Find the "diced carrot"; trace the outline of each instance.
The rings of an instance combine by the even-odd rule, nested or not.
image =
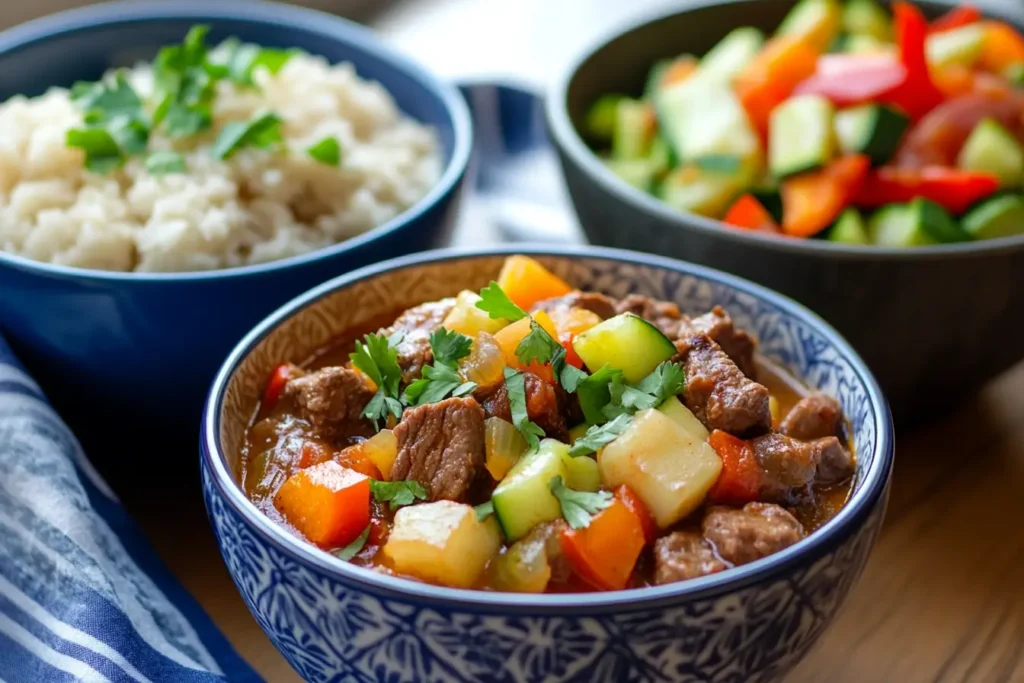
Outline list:
[[[331,460],[300,471],[288,478],[280,488],[274,499],[275,506],[290,524],[312,542],[323,548],[344,546],[352,542],[363,532],[370,520],[370,479],[364,475],[346,468]]]
[[[762,469],[756,459],[751,445],[747,442],[721,430],[714,430],[707,441],[718,454],[722,461],[722,469],[716,482],[707,495],[710,502],[740,505],[757,500],[762,479]]]
[[[288,381],[297,374],[298,368],[294,365],[290,363],[285,363],[280,365],[272,372],[269,380],[264,392],[262,403],[262,408],[268,411],[273,409],[279,399],[282,392]]]
[[[615,496],[625,504],[637,517],[640,521],[644,534],[645,541],[650,544],[656,539],[658,532],[658,528],[655,519],[646,505],[632,489],[625,485],[621,485],[615,489]]]
[[[864,181],[870,168],[870,161],[865,155],[849,155],[835,160],[822,169],[792,177],[783,181],[781,190],[783,205],[783,231],[788,235],[796,237],[810,237],[829,226],[848,205]]]
[[[332,451],[327,445],[319,441],[309,440],[305,440],[302,444],[298,461],[296,464],[298,468],[303,469],[313,466],[331,459]]]
[[[983,23],[985,33],[982,50],[978,63],[981,68],[995,72],[1000,73],[1007,67],[1015,63],[1024,62],[1024,36],[1012,26],[1004,22],[992,21],[987,21]]]
[[[550,383],[554,381],[554,374],[549,364],[540,364],[535,361],[527,365],[521,364],[515,351],[522,341],[531,331],[531,318],[527,317],[515,322],[499,330],[494,336],[494,340],[502,351],[509,366],[521,370],[527,370]],[[558,333],[555,325],[550,316],[544,311],[538,311],[531,316],[538,324],[554,338],[558,339]]]
[[[660,77],[659,82],[660,87],[666,87],[679,84],[686,80],[696,72],[699,63],[696,58],[690,55],[685,55],[672,61]]]
[[[725,223],[738,228],[757,231],[778,232],[779,228],[771,214],[767,210],[753,195],[748,193],[741,196],[728,211],[723,219]]]
[[[344,449],[337,454],[334,459],[342,466],[374,479],[383,479],[382,475],[379,469],[372,459],[366,452],[364,446],[365,442],[363,442]]]
[[[977,8],[972,5],[962,5],[952,9],[930,23],[928,29],[928,34],[940,33],[948,31],[975,23],[981,18],[981,13]]]
[[[751,121],[762,137],[766,138],[772,110],[787,98],[799,83],[814,74],[821,50],[808,41],[793,36],[780,36],[769,41],[747,66],[737,76],[734,82],[736,92]]]
[[[589,526],[576,530],[566,529],[562,535],[562,549],[574,572],[582,579],[599,590],[619,590],[626,587],[638,557],[645,544],[644,529],[640,518],[622,500],[616,499],[612,504],[593,517]]]
[[[538,301],[563,295],[573,290],[568,284],[556,276],[534,259],[523,255],[514,255],[507,258],[497,280],[498,284],[507,296],[516,304],[526,311]]]

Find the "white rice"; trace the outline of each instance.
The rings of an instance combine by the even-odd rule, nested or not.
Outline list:
[[[36,98],[15,97],[0,105],[0,249],[41,261],[77,267],[122,271],[189,271],[226,268],[275,260],[315,250],[366,232],[413,205],[437,182],[442,169],[435,131],[404,116],[381,85],[359,79],[350,64],[330,65],[322,58],[296,54],[275,76],[261,68],[253,75],[257,88],[243,88],[226,80],[218,82],[212,130],[183,140],[171,140],[154,130],[148,150],[177,150],[186,158],[186,174],[149,175],[140,157],[132,157],[121,169],[102,176],[83,168],[84,152],[65,146],[66,130],[82,126],[82,113],[71,101],[67,89],[55,88]],[[241,149],[224,162],[214,157],[209,148],[226,122],[249,119],[268,108],[283,119],[284,150]],[[326,136],[336,137],[343,151],[339,168],[311,159],[305,150]],[[126,75],[144,101],[152,92],[152,70],[141,64]]]

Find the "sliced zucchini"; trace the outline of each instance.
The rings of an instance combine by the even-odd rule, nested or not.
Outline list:
[[[925,231],[936,243],[947,243],[968,241],[972,238],[966,233],[954,217],[940,205],[927,199],[918,197],[910,203],[910,210]]]
[[[986,118],[976,124],[960,151],[957,162],[958,167],[966,170],[986,172],[997,176],[1004,187],[1017,187],[1024,181],[1024,151],[1015,136],[994,119]]]
[[[874,0],[847,0],[842,15],[842,28],[848,34],[860,36],[869,36],[879,41],[888,42],[893,41],[893,28],[892,21],[888,13]]]
[[[550,491],[549,484],[552,478],[559,476],[566,480],[565,457],[568,457],[568,447],[553,439],[543,439],[536,450],[528,452],[512,467],[493,492],[492,499],[495,515],[506,537],[511,541],[518,540],[538,524],[561,518],[561,508],[558,500]]]
[[[646,158],[638,159],[605,159],[605,165],[617,176],[631,185],[645,192],[649,192],[653,190],[655,175],[655,167],[651,160]]]
[[[747,184],[742,177],[716,173],[703,170],[694,165],[681,167],[669,173],[657,189],[656,194],[662,201],[676,209],[714,218],[721,217]]]
[[[890,247],[908,247],[930,245],[936,243],[925,230],[919,219],[921,215],[911,210],[910,204],[890,204],[878,210],[871,218],[868,226],[871,243],[879,246]]]
[[[1018,235],[1024,233],[1024,197],[1019,195],[1007,194],[984,201],[968,212],[962,219],[963,228],[973,239],[991,239]]]
[[[780,179],[820,167],[832,159],[835,153],[833,126],[834,107],[828,99],[817,95],[805,95],[791,98],[780,105],[771,113],[769,143],[769,168],[773,176]]]
[[[664,361],[678,353],[674,343],[652,323],[634,314],[624,313],[604,321],[576,337],[573,342],[573,348],[589,369],[601,368],[606,365],[621,370],[626,381],[633,383],[639,382]]]
[[[599,489],[601,484],[599,466],[594,458],[586,455],[577,457],[569,456],[569,447],[565,446],[563,453],[563,462],[566,472],[565,485],[575,490],[593,492]]]
[[[847,244],[865,245],[870,243],[867,230],[862,217],[856,209],[851,207],[844,211],[833,226],[828,232],[827,237],[829,241]]]
[[[738,157],[751,172],[759,167],[761,158],[760,141],[750,122],[744,109],[729,84],[699,73],[682,83],[665,88],[657,94],[656,107],[660,127],[679,160],[684,163],[690,163],[703,157],[721,155]]]
[[[750,62],[762,47],[765,41],[764,35],[759,29],[752,27],[741,27],[733,30],[723,38],[709,51],[701,58],[699,66],[702,78],[712,78],[728,82]]]
[[[627,97],[617,94],[606,94],[598,98],[588,109],[584,122],[584,128],[586,135],[596,141],[602,142],[607,144],[611,142],[616,126],[618,104]]]
[[[615,125],[612,138],[612,158],[622,160],[642,159],[648,154],[656,129],[656,125],[650,103],[627,98],[623,98],[617,103]]]
[[[942,68],[956,65],[971,68],[980,56],[984,45],[986,32],[984,24],[977,22],[947,31],[929,35],[926,41],[926,53],[929,66],[933,68]]]
[[[842,8],[838,0],[800,0],[786,16],[777,29],[777,34],[805,38],[822,48],[829,46],[838,34],[842,20]]]
[[[892,158],[909,124],[909,118],[892,108],[882,105],[868,104],[840,111],[835,116],[834,122],[836,135],[840,147],[844,153],[866,154],[870,158],[873,165],[883,165]]]

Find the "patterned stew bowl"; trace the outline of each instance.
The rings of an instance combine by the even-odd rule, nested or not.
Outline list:
[[[280,361],[301,359],[342,332],[393,311],[487,284],[511,249],[432,252],[385,262],[332,280],[279,309],[241,341],[220,370],[209,395],[202,426],[202,472],[206,506],[227,567],[254,616],[276,646],[305,679],[317,681],[774,681],[793,668],[828,626],[863,569],[882,522],[893,459],[893,431],[889,410],[873,377],[846,341],[810,311],[757,285],[715,271],[662,258],[608,249],[514,248],[533,255],[572,284],[617,296],[639,293],[677,302],[685,312],[697,314],[721,303],[740,325],[759,334],[762,353],[811,386],[837,396],[852,424],[858,467],[852,499],[833,520],[801,543],[752,564],[688,582],[619,592],[565,595],[519,595],[443,588],[391,577],[353,566],[315,548],[273,523],[247,500],[236,478],[238,450],[267,376]]]

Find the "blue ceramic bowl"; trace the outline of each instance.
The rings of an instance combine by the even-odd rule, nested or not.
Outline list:
[[[171,0],[111,3],[56,15],[0,33],[0,100],[18,94],[37,95],[54,85],[70,86],[76,80],[97,78],[108,68],[152,58],[161,45],[180,41],[192,24],[210,24],[212,42],[231,36],[268,46],[297,47],[335,61],[352,61],[361,77],[380,81],[407,114],[438,129],[446,167],[438,184],[415,206],[389,222],[361,236],[317,252],[262,265],[212,272],[177,274],[124,274],[48,265],[0,252],[0,326],[41,383],[88,443],[94,424],[106,429],[106,416],[118,416],[119,426],[161,430],[186,429],[192,445],[204,394],[220,362],[241,336],[276,306],[330,278],[366,264],[446,244],[471,147],[471,128],[467,108],[458,91],[384,45],[366,29],[337,17],[291,6],[256,2]]]
[[[282,307],[244,338],[227,359],[212,387],[202,424],[202,470],[206,506],[227,567],[253,615],[300,675],[312,681],[773,681],[790,671],[827,627],[864,567],[882,522],[893,459],[893,432],[889,410],[873,377],[849,345],[830,327],[805,308],[760,286],[711,270],[657,257],[605,249],[518,248],[472,252],[442,251],[389,261],[333,280]],[[238,450],[268,374],[280,362],[304,358],[336,335],[403,307],[481,287],[496,276],[506,253],[530,253],[572,284],[618,296],[636,292],[677,302],[688,313],[704,312],[717,303],[727,307],[739,325],[759,334],[762,353],[811,386],[837,396],[850,420],[858,459],[855,490],[846,508],[809,538],[759,562],[693,581],[619,592],[566,595],[521,595],[442,588],[384,575],[350,565],[302,541],[272,522],[247,500],[236,479]]]

